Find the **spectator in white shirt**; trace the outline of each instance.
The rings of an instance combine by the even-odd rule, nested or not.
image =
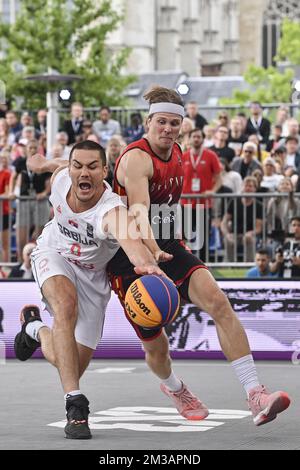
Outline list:
[[[298,146],[299,142],[297,137],[293,136],[288,136],[285,141],[286,148],[287,152],[285,163],[285,167],[293,167],[293,169],[299,171],[300,169],[300,154],[298,151]]]
[[[274,159],[270,157],[269,157],[264,160],[263,165],[263,170],[264,174],[263,179],[261,183],[261,186],[268,189],[271,192],[275,192],[280,182],[284,177],[284,176],[276,173],[276,165]]]
[[[121,130],[119,122],[115,120],[111,119],[111,112],[110,108],[106,106],[101,106],[99,113],[99,119],[93,123],[93,132],[98,138],[102,147],[106,148],[109,140],[111,139],[113,135],[117,134],[121,134]]]

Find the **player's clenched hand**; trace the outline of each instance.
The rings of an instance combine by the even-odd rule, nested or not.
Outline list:
[[[162,271],[158,266],[152,265],[147,265],[143,266],[138,266],[134,267],[135,272],[139,275],[151,275],[155,274],[158,275],[163,276],[169,280],[169,281],[173,282],[173,280],[168,277],[165,272]]]
[[[166,262],[170,261],[173,259],[173,255],[161,250],[157,251],[153,255],[157,263]]]
[[[150,264],[148,265],[136,266],[134,269],[137,275],[150,275],[154,274],[162,276],[165,276],[165,273],[157,266]]]
[[[43,168],[45,164],[46,160],[45,157],[40,154],[36,154],[32,156],[28,156],[26,161],[27,167],[29,170],[35,173],[41,173],[43,172]]]

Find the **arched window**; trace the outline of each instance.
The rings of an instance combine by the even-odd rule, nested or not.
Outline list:
[[[277,52],[277,48],[280,35],[281,26],[283,19],[287,17],[293,20],[300,20],[300,2],[293,0],[269,0],[267,9],[264,11],[263,20],[263,34],[262,57],[262,63],[264,67],[267,67],[275,64],[273,59]]]

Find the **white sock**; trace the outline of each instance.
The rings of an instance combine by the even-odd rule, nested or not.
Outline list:
[[[239,380],[243,386],[248,396],[250,390],[260,385],[258,380],[256,368],[251,354],[248,355],[240,358],[236,360],[231,363],[234,369]]]
[[[80,395],[83,393],[79,390],[73,390],[75,391],[71,391],[64,395],[64,398],[66,401],[67,397],[71,396],[75,396]]]
[[[36,320],[32,322],[30,322],[28,323],[25,329],[26,333],[33,339],[38,342],[40,342],[40,340],[38,336],[39,330],[43,327],[47,327],[47,325],[41,321],[40,320]]]
[[[172,371],[170,376],[166,379],[161,380],[161,381],[170,391],[174,392],[178,392],[182,387],[182,383],[176,376],[173,371]]]

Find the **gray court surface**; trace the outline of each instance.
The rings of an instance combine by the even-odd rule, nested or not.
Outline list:
[[[273,422],[260,427],[255,427],[248,412],[244,394],[229,364],[221,361],[174,361],[174,369],[211,410],[210,416],[203,422],[186,421],[178,414],[167,397],[160,392],[158,380],[149,372],[143,361],[96,360],[91,363],[82,380],[81,389],[87,396],[90,402],[93,439],[88,441],[65,440],[63,431],[64,409],[63,395],[56,370],[43,360],[33,360],[23,363],[9,359],[5,365],[0,365],[0,449],[61,449],[134,450],[247,449],[300,449],[300,419],[299,366],[286,362],[257,362],[260,380],[273,391],[280,389],[288,392],[292,400],[290,407]]]

